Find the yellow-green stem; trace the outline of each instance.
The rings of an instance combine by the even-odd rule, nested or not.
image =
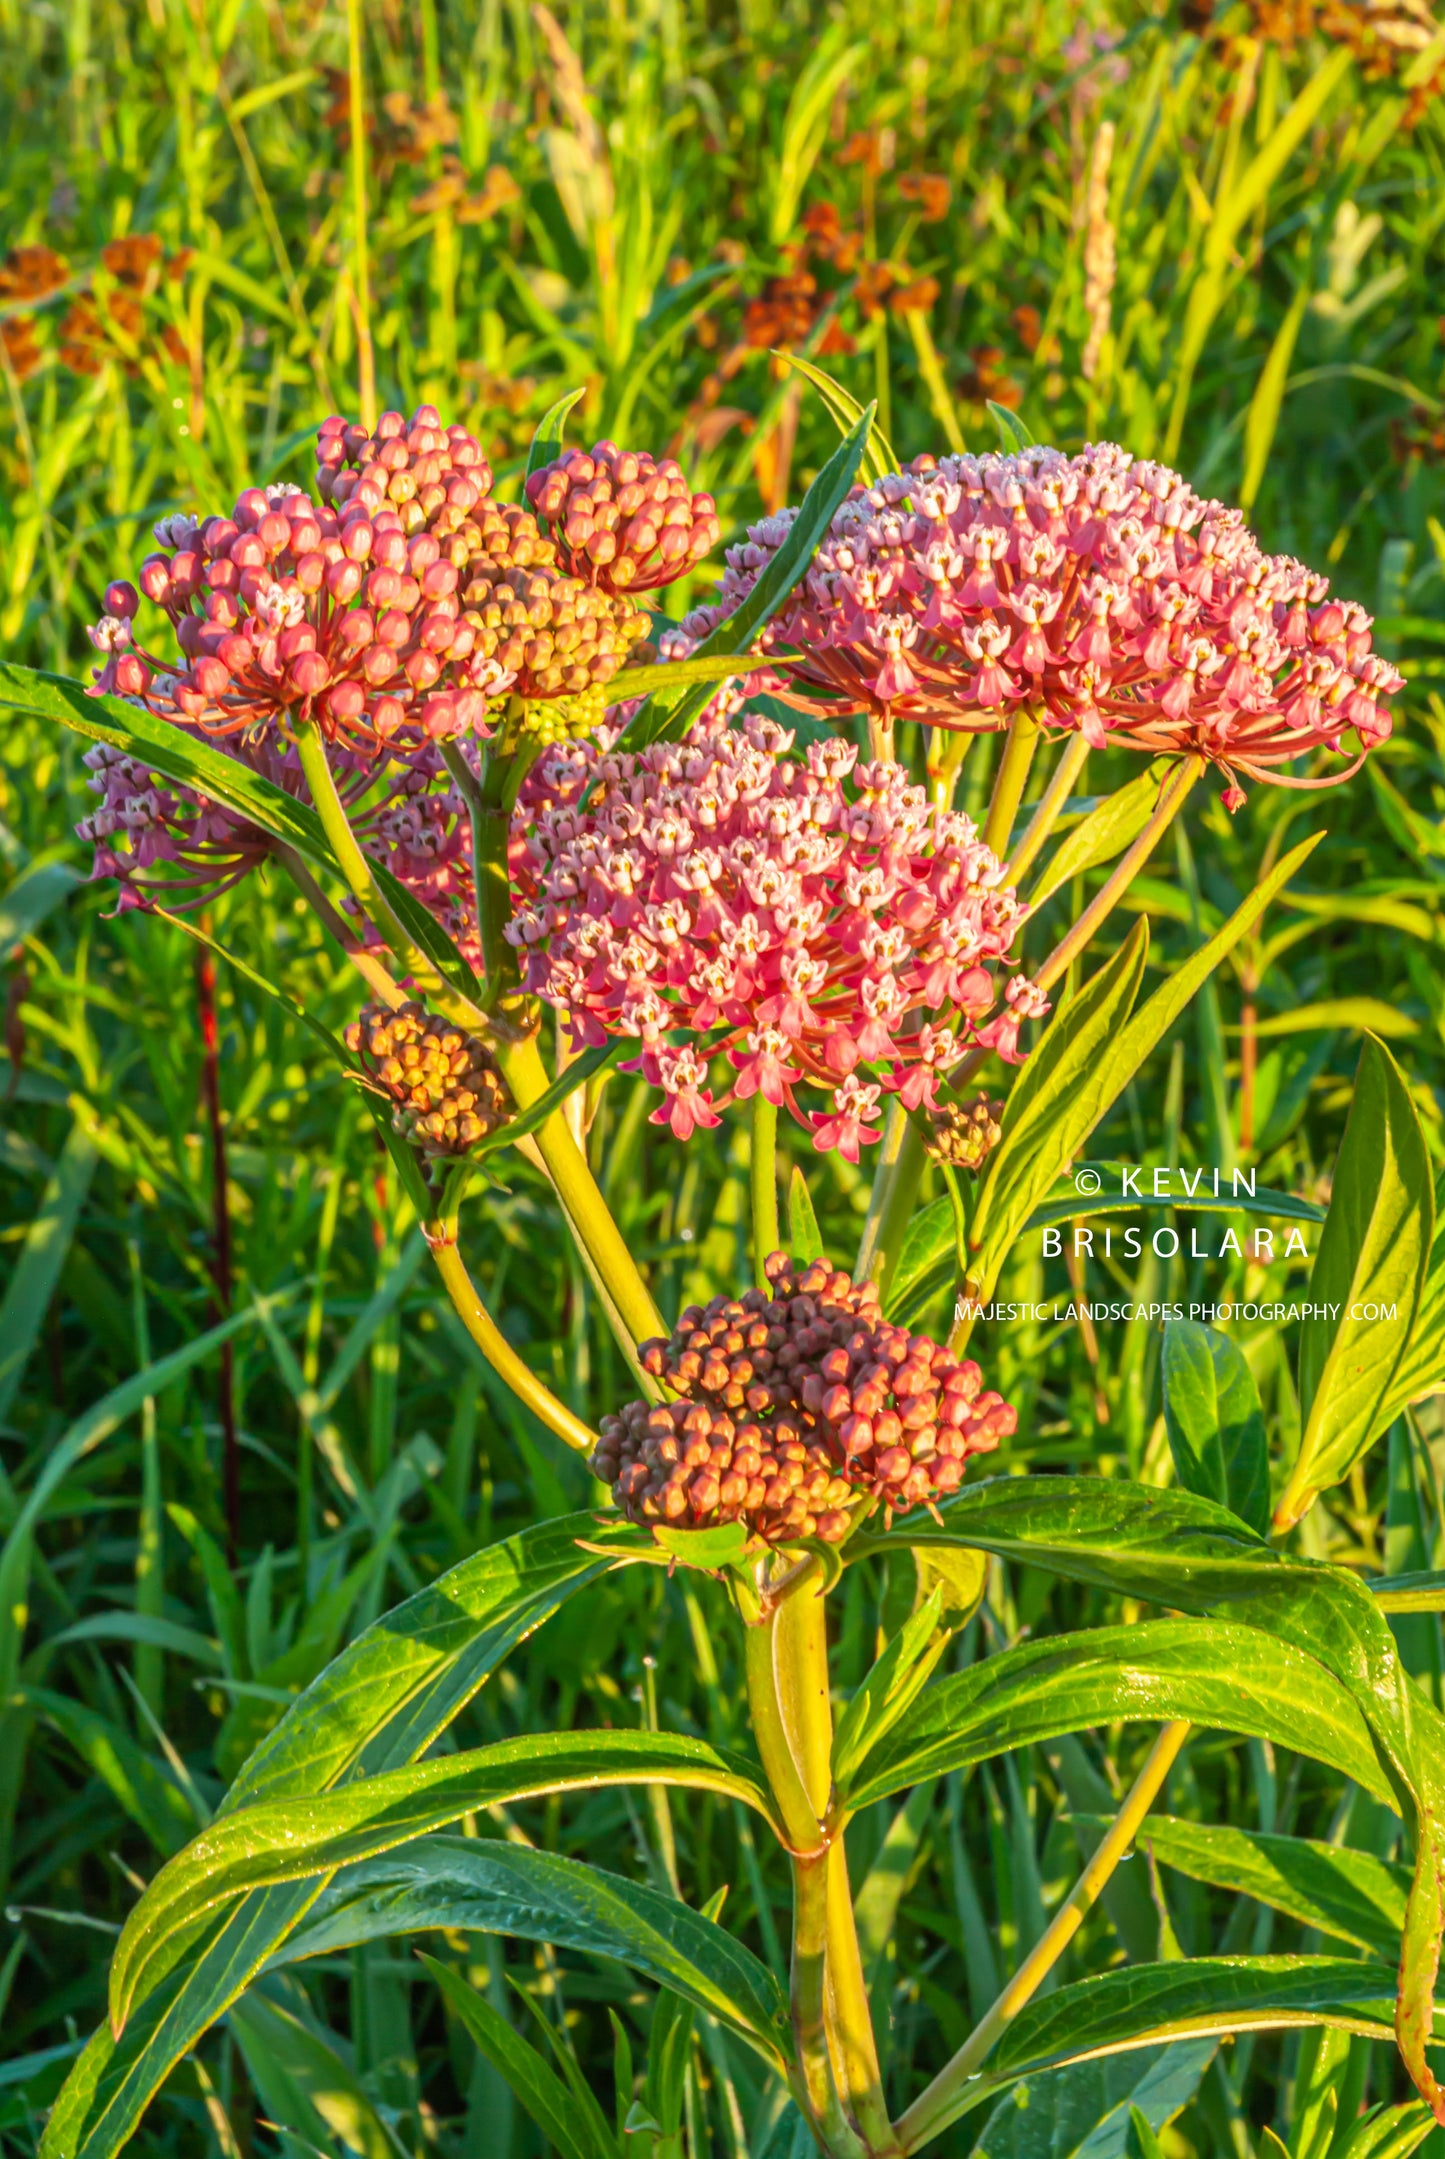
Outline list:
[[[1181,808],[1204,768],[1204,760],[1196,755],[1186,756],[1164,781],[1157,804],[1148,822],[1093,899],[1033,977],[1039,988],[1048,989],[1065,973],[1075,957],[1084,951],[1092,937],[1128,888]]]
[[[1045,843],[1087,759],[1089,746],[1081,733],[1069,737],[1024,835],[1005,869],[1005,883],[1016,886],[1031,866]]]
[[[750,1165],[753,1263],[755,1286],[766,1289],[765,1261],[779,1247],[780,1235],[776,1155],[777,1109],[759,1089],[753,1098]]]
[[[354,259],[353,276],[356,298],[359,392],[362,422],[370,429],[375,427],[377,416],[374,353],[371,329],[367,184],[367,126],[364,67],[364,12],[361,0],[347,0],[349,104]]]
[[[1013,826],[1024,791],[1041,730],[1033,713],[1021,705],[1012,716],[995,780],[983,834],[984,842],[1001,861],[1006,856]]]
[[[523,1404],[570,1447],[582,1453],[591,1453],[599,1436],[558,1399],[507,1342],[478,1295],[456,1243],[454,1223],[433,1224],[428,1235],[433,1259],[461,1320],[487,1362]]]
[[[1082,1923],[1136,1835],[1191,1730],[1187,1721],[1175,1721],[1163,1726],[1118,1815],[1069,1896],[1037,1944],[962,2047],[895,2125],[901,2152],[909,2154],[943,2130],[956,2116],[967,2083],[976,2073],[1009,2022],[1027,2005]]]
[[[819,2126],[826,2120],[832,2099],[825,2026],[826,1852],[822,1827],[795,1755],[780,1703],[774,1654],[778,1607],[764,1603],[762,1617],[745,1627],[745,1664],[752,1734],[792,1851],[794,1909],[790,1993],[795,2045],[808,2103]],[[804,1584],[804,1593],[812,1593],[812,1583]]]
[[[829,2054],[844,2101],[870,2153],[881,2156],[896,2151],[887,2112],[858,1944],[842,1832],[837,1830],[821,1867],[824,1874],[825,1969],[824,2014]],[[832,1723],[827,1653],[826,1608],[820,1577],[805,1580],[779,1607],[774,1632],[774,1666],[783,1721],[810,1803],[821,1820],[826,1814],[832,1797]],[[817,1898],[816,1884],[808,1882],[809,1900]]]
[[[472,840],[474,894],[488,1006],[494,1004],[507,979],[510,954],[502,933],[510,914],[510,890],[506,858],[511,805],[507,802],[509,766],[494,758],[484,780],[477,778],[457,742],[444,744],[443,758],[468,809]]]
[[[443,980],[424,953],[414,944],[380,887],[373,868],[358,843],[342,804],[320,729],[310,721],[298,727],[296,736],[299,758],[312,800],[348,887],[408,974],[443,1015],[466,1025],[476,1025],[484,1019],[480,1010]]]
[[[591,1258],[635,1343],[668,1333],[631,1254],[560,1109],[536,1132],[537,1145],[575,1235]],[[495,1055],[519,1108],[525,1111],[546,1092],[549,1082],[534,1036],[517,1041],[496,1040]]]
[[[330,903],[298,854],[287,843],[274,842],[273,853],[282,863],[313,915],[332,936],[346,957],[378,999],[394,1010],[406,1002],[406,995],[374,953],[368,951],[360,944],[355,931]]]

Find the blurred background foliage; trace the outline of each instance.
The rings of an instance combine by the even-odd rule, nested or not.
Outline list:
[[[431,401],[475,430],[514,495],[532,427],[562,389],[586,385],[574,432],[670,451],[717,497],[727,535],[802,492],[836,435],[786,355],[812,357],[879,414],[900,454],[993,445],[990,399],[1060,446],[1111,436],[1249,508],[1267,548],[1299,554],[1368,606],[1410,679],[1396,738],[1347,791],[1202,803],[1132,897],[1152,915],[1158,968],[1206,935],[1289,839],[1327,829],[1307,876],[1197,1004],[1101,1136],[1099,1152],[1136,1163],[1251,1164],[1265,1184],[1323,1196],[1364,1025],[1403,1059],[1438,1158],[1445,1093],[1445,704],[1445,37],[1418,0],[1082,10],[1062,0],[584,0],[553,12],[513,0],[0,0],[0,636],[10,657],[80,674],[100,593],[174,507],[225,508],[245,483],[310,478],[313,428],[373,374],[382,405]],[[493,1386],[442,1301],[368,1118],[284,1015],[162,922],[116,914],[69,833],[88,800],[78,742],[11,717],[0,723],[0,1528],[68,1433],[76,1459],[45,1506],[27,1604],[0,1598],[0,2149],[26,2153],[78,2040],[99,2018],[108,1945],[138,1882],[203,1819],[256,1738],[344,1640],[405,1592],[506,1527],[589,1499],[587,1474]],[[533,2154],[537,2137],[401,1955],[370,1948],[259,1992],[172,2082],[140,2142],[151,2153]],[[893,2083],[900,2103],[1035,1940],[1142,1739],[1117,1732],[980,1769],[933,1819],[911,1805],[861,1828],[873,1984],[894,2015]],[[462,1723],[483,1738],[542,1722],[649,1720],[741,1739],[740,1691],[708,1585],[633,1573],[531,1645]],[[1033,1323],[979,1330],[977,1352],[1022,1414],[1007,1466],[1101,1466],[1166,1480],[1154,1328]],[[592,1155],[665,1313],[745,1274],[746,1140],[736,1129],[678,1151],[625,1078],[593,1102]],[[469,1213],[474,1265],[511,1338],[592,1419],[628,1384],[539,1183],[516,1161]],[[706,1800],[676,1820],[612,1794],[472,1825],[549,1843],[731,1892],[729,1919],[775,1963],[785,1882],[764,1872],[745,1822]],[[1439,1564],[1443,1429],[1427,1411],[1306,1524],[1306,1548],[1389,1572]],[[1341,1838],[1388,1857],[1395,1825],[1267,1747],[1209,1742],[1173,1778],[1171,1811]],[[1184,2063],[1170,2154],[1249,2153],[1271,2119],[1291,2138],[1320,2059],[1298,2035]],[[640,2056],[653,2006],[619,1971],[470,1938],[462,1962],[519,2023],[522,1991],[610,2090],[615,2009]],[[1062,1972],[1161,1947],[1292,1946],[1302,1930],[1140,1865],[1080,1936]],[[1307,1269],[1263,1258],[1045,1264],[1027,1239],[1005,1292],[1190,1298],[1297,1294]],[[279,877],[261,875],[214,905],[209,927],[340,1029],[358,996]],[[719,2031],[698,2026],[683,2091],[693,2151],[762,2156],[768,2120]],[[1084,1616],[1103,1601],[999,1568],[961,1655]],[[850,1257],[866,1198],[857,1172],[794,1141],[836,1256]],[[840,1672],[851,1684],[912,1590],[849,1574]],[[1290,1331],[1241,1327],[1284,1455],[1296,1431]],[[1335,2067],[1351,2103],[1390,2095],[1390,2060],[1358,2040]],[[1399,1623],[1410,1664],[1439,1694],[1439,1623]],[[230,1312],[247,1315],[224,1345],[187,1364],[182,1352]]]

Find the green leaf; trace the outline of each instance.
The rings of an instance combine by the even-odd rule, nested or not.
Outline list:
[[[1069,880],[1114,859],[1141,833],[1154,809],[1166,768],[1158,760],[1117,791],[1101,800],[1060,842],[1029,894],[1029,906],[1034,909]]]
[[[877,408],[870,403],[820,471],[807,492],[786,537],[741,605],[720,623],[700,645],[694,659],[743,653],[802,578],[835,514],[854,483]],[[705,686],[688,691],[668,712],[660,712],[654,700],[628,723],[614,748],[634,751],[656,740],[680,740],[710,700]]]
[[[62,904],[83,880],[75,869],[64,861],[49,861],[32,865],[11,883],[0,900],[0,951],[5,951],[35,933],[55,908]]]
[[[1435,2117],[1428,2107],[1417,2101],[1392,2106],[1380,2104],[1354,2127],[1345,2142],[1333,2147],[1333,2159],[1409,2159],[1436,2126]]]
[[[985,401],[996,428],[1001,452],[1008,455],[1033,445],[1033,437],[1016,413],[995,400],[989,399]]]
[[[254,1801],[229,1809],[156,1875],[126,1921],[112,1964],[110,1980],[111,2022],[118,2032],[170,1940],[250,1890],[316,1877],[377,1854],[495,1804],[532,1796],[633,1783],[660,1783],[714,1791],[745,1802],[772,1821],[772,1800],[748,1763],[723,1755],[703,1741],[662,1732],[601,1730],[536,1734],[382,1772],[318,1796]]]
[[[559,456],[564,445],[566,422],[573,410],[587,392],[584,384],[553,404],[543,416],[534,433],[529,449],[524,478],[530,478],[533,473]]]
[[[1436,1182],[1434,1205],[1436,1230],[1421,1291],[1416,1319],[1378,1415],[1389,1422],[1406,1406],[1437,1390],[1445,1381],[1445,1172]]]
[[[428,1955],[420,1958],[438,1984],[448,2004],[482,2054],[502,2076],[542,2133],[547,2145],[564,2159],[617,2159],[612,2149],[598,2138],[591,2118],[559,2074],[516,2032],[504,2017],[451,1967]]]
[[[196,1816],[187,1800],[159,1763],[121,1726],[84,1703],[51,1690],[33,1688],[26,1690],[22,1700],[68,1741],[83,1762],[164,1857],[176,1852],[196,1828]]]
[[[1193,2040],[1050,2071],[1018,2082],[998,2103],[979,2134],[971,2159],[1135,2159],[1130,2140],[1131,2118],[1138,2117],[1151,2137],[1190,2101],[1216,2048],[1211,2040]]]
[[[473,1151],[473,1158],[482,1157],[539,1129],[575,1091],[603,1070],[612,1067],[630,1045],[624,1038],[587,1048],[567,1063],[558,1077],[530,1107],[478,1144]]]
[[[368,1628],[297,1699],[249,1759],[220,1812],[260,1799],[301,1798],[416,1758],[427,1749],[512,1651],[574,1594],[629,1556],[589,1512],[538,1526],[477,1553]],[[46,2159],[70,2159],[83,2148],[86,2159],[109,2159],[129,2138],[148,2101],[173,2066],[225,2010],[304,1917],[325,1883],[312,1879],[246,1895],[164,1991],[141,2007],[118,2047],[104,2031],[86,2048],[46,2129]],[[590,1532],[595,1549],[583,1551],[577,1538]]]
[[[60,723],[89,739],[108,743],[162,776],[194,790],[296,850],[309,863],[339,878],[341,873],[316,811],[231,756],[138,706],[111,695],[91,696],[81,685],[66,678],[0,661],[0,701]],[[382,864],[373,865],[378,884],[414,942],[443,974],[469,994],[478,988],[474,974],[434,916]]]
[[[1183,1319],[1166,1324],[1162,1357],[1165,1420],[1177,1477],[1183,1487],[1227,1507],[1262,1536],[1269,1528],[1268,1452],[1263,1412],[1252,1374],[1239,1348],[1225,1334]]]
[[[1024,2077],[1090,2057],[1100,2059],[1173,2040],[1328,2025],[1375,2039],[1389,2038],[1395,1991],[1381,1968],[1342,1958],[1273,1956],[1256,1958],[1212,1957],[1120,1968],[1062,1987],[1032,2002],[1005,2031],[987,2073],[955,2092],[952,2105],[929,2118],[933,2134]]]
[[[1324,1762],[1382,1797],[1392,1796],[1364,1718],[1349,1694],[1316,1659],[1260,1629],[1219,1621],[1169,1619],[1095,1629],[1023,1644],[928,1686],[871,1753],[861,1778],[843,1794],[853,1812],[906,1787],[1035,1742],[1113,1722],[1187,1720],[1209,1728],[1267,1739]]]
[[[797,1260],[810,1261],[824,1256],[823,1240],[807,1184],[800,1167],[794,1164],[789,1181],[788,1197],[790,1254]]]
[[[1110,1042],[1118,1038],[1138,993],[1148,949],[1148,923],[1141,917],[1115,955],[1059,1010],[1025,1063],[1005,1105],[1000,1142],[987,1161],[973,1205],[969,1227],[970,1279],[980,1299],[987,1297],[1009,1245],[1035,1203],[1051,1187],[1063,1163],[1075,1153],[1106,1107],[1088,1077],[1101,1071]]]
[[[1275,1835],[1151,1814],[1139,1833],[1138,1844],[1152,1849],[1157,1860],[1194,1880],[1248,1897],[1392,1962],[1398,1957],[1411,1879],[1409,1870],[1357,1850],[1291,1836]],[[1087,1827],[1107,1828],[1106,1817],[1076,1816]]]
[[[333,2044],[292,2011],[252,1991],[233,2006],[228,2019],[266,2114],[282,2128],[307,2138],[324,2151],[339,2148],[359,2159],[397,2159],[397,2149],[371,2099]]]
[[[837,1722],[832,1753],[834,1781],[841,1789],[856,1777],[872,1749],[898,1721],[931,1676],[949,1641],[949,1630],[940,1625],[943,1603],[942,1589],[936,1586],[888,1643]]]
[[[273,1962],[288,1964],[381,1937],[430,1929],[491,1932],[613,1958],[694,2003],[739,2035],[777,2069],[789,2046],[788,2006],[774,1974],[724,1929],[677,1899],[569,1858],[500,1840],[436,1835],[339,1873]]]
[[[1010,1096],[1003,1120],[1003,1137],[986,1165],[969,1226],[970,1294],[985,1302],[1018,1230],[1201,985],[1249,930],[1317,845],[1319,834],[1291,850],[1253,890],[1218,933],[1169,974],[1163,986],[1130,1018],[1147,950],[1147,929],[1142,916],[1119,951],[1056,1016],[1030,1056]]]
[[[688,659],[644,663],[623,668],[606,684],[606,701],[611,706],[667,691],[702,686],[709,690],[722,681],[787,664],[778,655],[721,652],[705,653],[702,648]]]
[[[27,1229],[0,1305],[0,1424],[7,1419],[69,1251],[100,1153],[90,1115],[78,1114],[45,1187],[38,1210]]]
[[[781,349],[774,355],[790,369],[802,375],[820,394],[842,435],[862,417],[864,407],[849,391],[815,362],[790,350]],[[897,454],[875,418],[860,469],[872,484],[888,473],[901,473],[903,468]]]
[[[1382,1044],[1370,1036],[1362,1049],[1352,1104],[1335,1172],[1330,1206],[1311,1276],[1308,1299],[1315,1309],[1335,1307],[1333,1316],[1311,1316],[1302,1323],[1300,1351],[1300,1397],[1305,1423],[1296,1459],[1275,1516],[1280,1529],[1297,1523],[1320,1491],[1342,1480],[1391,1419],[1382,1413],[1419,1309],[1434,1230],[1433,1195],[1428,1156],[1417,1113],[1394,1060]],[[1358,1307],[1390,1316],[1353,1317]]]

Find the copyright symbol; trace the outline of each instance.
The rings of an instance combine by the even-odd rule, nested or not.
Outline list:
[[[1096,1195],[1102,1190],[1102,1175],[1094,1168],[1082,1167],[1075,1172],[1074,1181],[1076,1191],[1083,1195]]]

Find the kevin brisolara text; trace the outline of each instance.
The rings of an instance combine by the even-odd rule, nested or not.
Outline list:
[[[1234,1321],[1296,1322],[1311,1319],[1338,1320],[1344,1307],[1337,1303],[1235,1302],[1192,1303],[1150,1302],[1002,1302],[975,1303],[961,1297],[955,1304],[955,1319],[1068,1323],[1088,1320],[1094,1323],[1143,1321],[1149,1324],[1188,1320],[1210,1324]],[[1398,1316],[1396,1304],[1357,1303],[1350,1307],[1351,1320],[1372,1319],[1392,1320]]]

